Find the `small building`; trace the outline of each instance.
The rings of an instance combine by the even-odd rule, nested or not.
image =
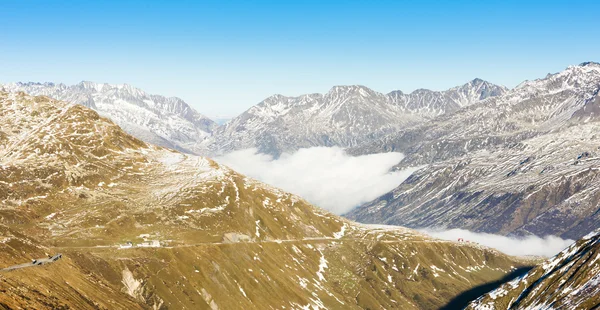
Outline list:
[[[129,241],[124,244],[120,245],[119,244],[119,248],[122,249],[131,248],[133,247],[133,243]]]

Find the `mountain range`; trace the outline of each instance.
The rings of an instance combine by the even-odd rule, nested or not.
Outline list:
[[[45,95],[53,98],[83,105],[97,111],[103,116],[108,117],[129,133],[145,141],[189,153],[196,153],[203,149],[203,144],[208,142],[212,133],[217,126],[215,122],[199,113],[178,97],[167,97],[149,94],[128,84],[109,84],[84,81],[77,84],[68,86],[64,84],[46,83],[12,83],[0,85],[0,87],[12,92],[21,91],[34,95]]]
[[[3,85],[6,90],[41,94],[85,105],[112,119],[127,131],[142,140],[190,153],[214,156],[236,150],[251,148],[274,156],[311,146],[342,146],[354,155],[396,151],[405,154],[405,158],[396,168],[423,167],[392,191],[350,212],[346,216],[359,222],[400,225],[411,227],[459,228],[506,235],[557,235],[575,240],[595,229],[600,223],[597,201],[597,153],[600,146],[596,141],[600,96],[600,64],[586,62],[536,80],[524,82],[510,90],[479,79],[445,91],[417,90],[407,95],[399,91],[383,94],[362,86],[336,86],[325,94],[310,94],[297,97],[272,96],[221,126],[204,117],[179,99],[152,95],[127,85],[114,85],[83,82],[73,86],[48,83],[20,83]]]
[[[435,91],[420,89],[406,95],[398,90],[385,95],[363,86],[335,86],[327,94],[310,94],[297,97],[271,96],[240,115],[219,126],[211,120],[197,112],[182,100],[175,97],[168,98],[158,95],[152,95],[126,84],[116,85],[85,82],[69,86],[51,83],[13,83],[2,85],[5,90],[13,92],[20,91],[34,95],[44,95],[57,99],[84,105],[111,119],[129,133],[147,142],[179,150],[187,153],[214,156],[241,149],[256,148],[261,152],[277,156],[284,152],[292,152],[304,147],[323,146],[336,146],[349,147],[358,145],[425,121],[439,115],[452,112],[486,98],[503,94],[507,89],[476,78],[464,85],[444,91]]]
[[[411,227],[459,228],[508,235],[556,235],[580,240],[551,259],[471,302],[469,309],[577,308],[590,309],[598,306],[598,199],[598,137],[600,105],[600,64],[587,62],[533,81],[526,81],[511,90],[478,79],[444,92],[427,91],[379,93],[362,86],[337,86],[327,93],[295,97],[273,96],[220,127],[178,99],[151,95],[130,86],[83,82],[76,85],[21,83],[4,85],[0,91],[0,252],[4,269],[0,271],[0,306],[4,308],[153,309],[182,308],[222,309],[303,308],[371,308],[432,309],[451,304],[459,295],[538,263],[540,259],[512,257],[474,243],[437,240],[405,227],[361,224],[330,214],[296,196],[244,176],[197,153],[216,154],[253,147],[272,156],[310,146],[343,146],[353,155],[398,151],[406,156],[395,168],[422,167],[394,190],[350,212],[347,217],[364,223],[401,225]],[[41,266],[24,262],[61,253],[62,260]]]
[[[452,112],[486,98],[503,94],[507,89],[476,78],[467,84],[444,91],[435,91],[420,89],[406,95],[400,91],[383,94],[360,85],[346,86],[335,86],[325,94],[310,94],[297,97],[286,97],[278,94],[268,98],[217,129],[215,135],[214,152],[221,153],[242,149],[257,148],[260,152],[277,156],[283,152],[292,152],[300,148],[319,146],[330,146],[353,147],[397,131],[426,121],[436,116]]]
[[[241,175],[207,158],[182,153],[146,143],[126,133],[113,122],[85,106],[19,92],[0,92],[0,256],[3,268],[0,272],[0,307],[11,309],[161,309],[176,308],[199,309],[257,309],[274,308],[315,309],[332,308],[355,309],[429,309],[441,307],[461,292],[474,286],[499,279],[518,268],[535,263],[535,259],[515,258],[476,244],[437,240],[403,227],[373,226],[354,223],[313,206],[300,198]],[[38,267],[39,257],[56,256],[60,252],[62,259]]]
[[[600,63],[584,63],[534,81],[527,81],[500,96],[492,97],[471,106],[389,135],[384,138],[351,150],[354,155],[390,151],[401,151],[407,157],[396,167],[425,166],[391,192],[352,211],[348,216],[358,221],[370,223],[401,224],[411,227],[463,228],[474,231],[512,235],[557,235],[567,238],[578,239],[600,226],[598,207],[598,151],[600,147],[597,134],[599,130],[598,115],[600,80]]]
[[[399,91],[383,94],[362,86],[336,86],[325,94],[310,94],[297,97],[273,95],[220,127],[178,99],[152,95],[127,85],[113,85],[84,82],[71,86],[48,83],[20,83],[3,85],[6,90],[41,94],[85,105],[112,119],[127,131],[142,140],[186,152],[213,156],[240,149],[255,148],[261,152],[276,156],[305,147],[320,146],[342,146],[354,155],[394,151],[401,152],[407,157],[395,168],[423,167],[392,191],[350,212],[346,216],[359,222],[400,225],[411,227],[459,228],[506,235],[557,235],[575,240],[595,229],[600,222],[597,205],[597,149],[596,136],[600,99],[600,64],[586,62],[540,79],[524,82],[510,90],[479,79],[445,91],[417,90],[407,95]]]

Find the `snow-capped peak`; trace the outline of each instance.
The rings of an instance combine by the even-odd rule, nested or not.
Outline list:
[[[333,86],[326,94],[310,94],[293,97],[274,95],[264,100],[218,129],[215,134],[215,149],[221,152],[245,148],[256,147],[262,151],[277,155],[283,151],[291,151],[300,147],[337,145],[344,147],[355,146],[368,139],[372,139],[436,116],[453,111],[486,98],[503,94],[506,88],[477,79],[466,84],[445,91],[417,90],[408,95],[398,90],[387,94],[380,93],[362,85],[343,85]]]
[[[569,66],[564,70],[558,73],[550,74],[543,78],[530,81],[525,81],[514,88],[517,90],[523,90],[527,92],[543,91],[550,90],[555,92],[570,89],[579,89],[583,88],[588,89],[596,87],[600,82],[600,64],[593,62],[585,62],[581,64]]]
[[[584,62],[578,65],[582,67],[589,66],[593,66],[600,67],[600,63],[592,61],[586,61],[588,62]]]

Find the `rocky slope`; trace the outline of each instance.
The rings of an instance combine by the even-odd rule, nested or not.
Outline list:
[[[493,97],[449,115],[440,116],[429,123],[416,126],[386,137],[380,141],[355,148],[351,153],[358,154],[386,151],[399,151],[406,154],[406,159],[397,167],[424,166],[393,191],[351,212],[348,217],[363,222],[405,225],[411,227],[457,227],[483,232],[507,234],[553,234],[577,240],[600,225],[598,214],[598,151],[600,144],[597,133],[600,128],[597,117],[600,83],[600,64],[584,63],[538,80],[525,82],[501,96]]]
[[[600,230],[588,235],[543,264],[533,269],[527,274],[506,284],[471,303],[467,309],[491,310],[496,309],[597,309],[600,305]]]
[[[317,209],[299,198],[245,177],[210,160],[149,145],[123,132],[117,125],[86,107],[20,93],[0,92],[0,259],[3,268],[33,259],[62,252],[64,258],[51,264],[0,273],[0,308],[75,309],[258,309],[273,308],[336,309],[371,308],[431,309],[442,306],[459,293],[479,284],[495,280],[527,262],[477,245],[434,240],[411,230],[395,227],[375,227],[356,224]]]
[[[427,118],[432,118],[437,116],[454,112],[460,109],[490,97],[500,96],[508,90],[505,87],[492,84],[492,83],[477,78],[465,84],[443,91],[433,91],[426,89],[419,89],[407,94],[400,91],[393,91],[387,95],[393,104],[401,107],[402,110],[408,112]]]
[[[503,94],[507,89],[476,78],[467,84],[444,91],[417,90],[409,94],[405,94],[400,91],[395,91],[388,94],[381,94],[363,86],[335,86],[327,94],[312,94],[295,97],[288,97],[277,95],[268,98],[216,130],[213,152],[220,153],[249,148],[257,148],[260,152],[275,155],[305,147],[320,146],[333,146],[350,147],[379,138],[385,135],[422,122],[435,116],[455,111],[461,108],[487,98]]]
[[[86,81],[73,85],[46,83],[13,83],[0,86],[8,91],[22,91],[34,95],[43,95],[60,100],[84,105],[97,111],[103,116],[109,118],[129,133],[144,141],[190,153],[198,153],[205,149],[204,145],[217,125],[210,119],[200,114],[179,98],[148,94],[141,90],[127,84],[117,85],[96,83]]]

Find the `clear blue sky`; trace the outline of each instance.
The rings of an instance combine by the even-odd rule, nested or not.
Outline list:
[[[27,81],[49,81],[73,84],[83,80],[113,83],[128,83],[152,93],[181,97],[201,112],[208,115],[236,115],[274,93],[290,95],[328,91],[332,85],[361,84],[383,93],[398,89],[408,92],[418,88],[441,90],[466,82],[476,77],[512,87],[524,80],[542,77],[547,73],[560,71],[569,65],[591,60],[600,61],[600,1],[511,1],[325,1],[148,1],[62,1],[0,0],[0,82]]]

